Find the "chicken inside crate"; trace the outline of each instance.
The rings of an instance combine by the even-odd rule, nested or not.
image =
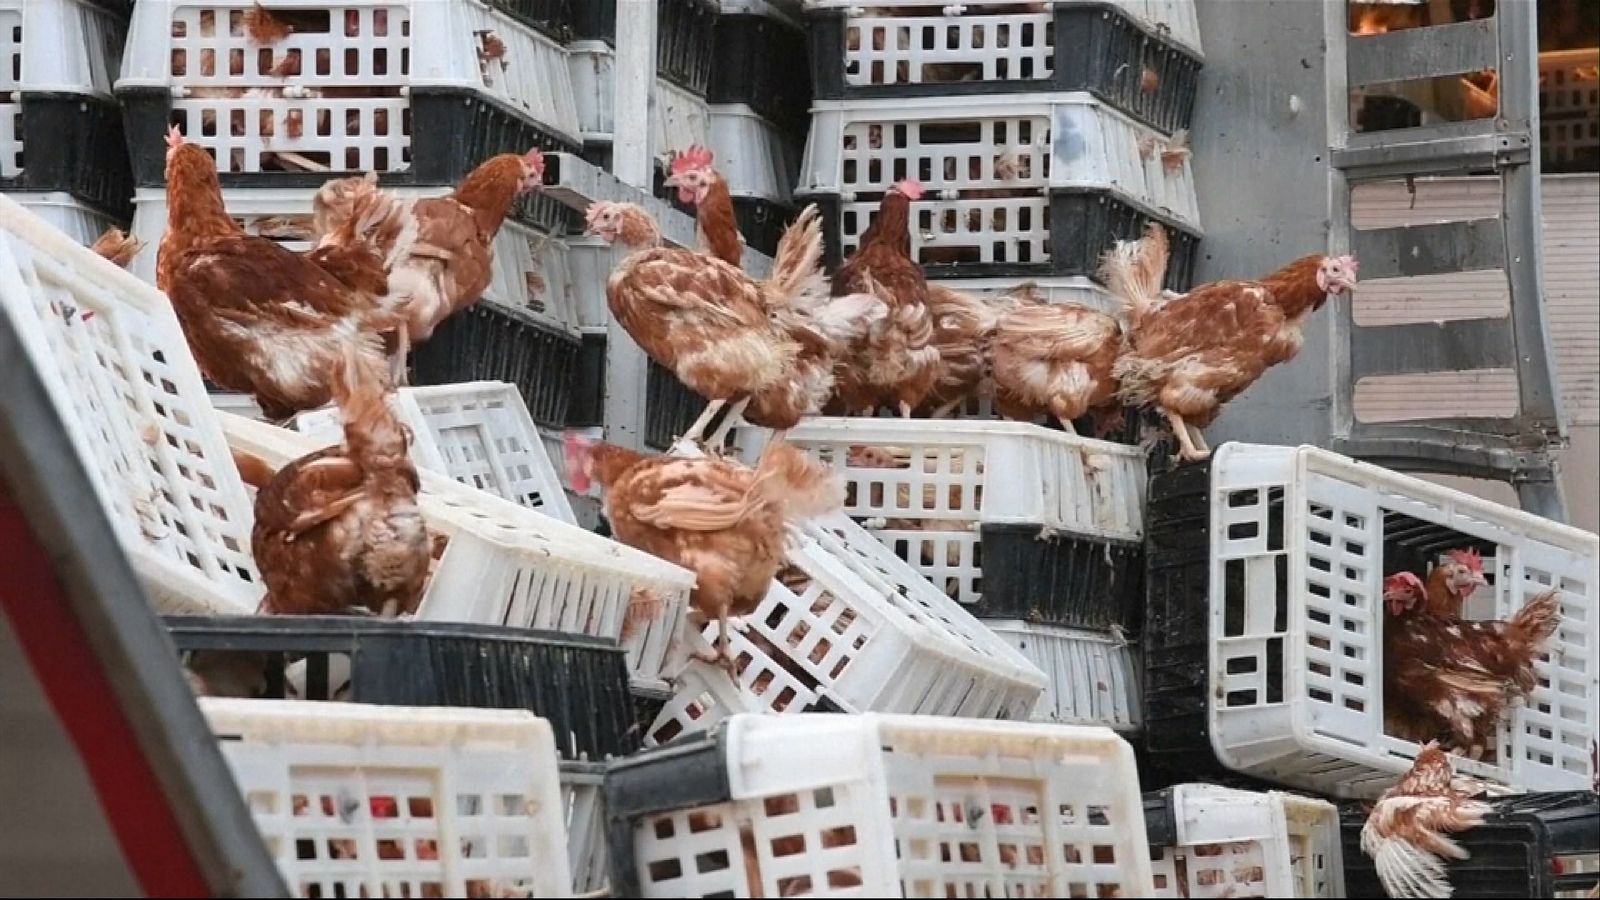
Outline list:
[[[1268,897],[1333,898],[1345,896],[1339,810],[1327,801],[1287,793],[1245,791],[1205,784],[1184,784],[1144,795],[1146,825],[1151,848],[1155,897]]]
[[[558,764],[549,725],[526,711],[422,708],[202,698],[200,704],[268,849],[293,895],[303,897],[422,897],[571,896],[572,888]]]
[[[1204,467],[1186,467],[1153,480],[1147,544],[1146,698],[1151,756],[1174,767],[1214,765],[1274,782],[1344,797],[1372,797],[1406,770],[1422,742],[1441,737],[1454,752],[1458,772],[1519,790],[1562,790],[1587,785],[1600,681],[1592,651],[1600,632],[1596,618],[1600,541],[1594,535],[1319,449],[1228,444]]]
[[[1173,233],[1174,248],[1165,287],[1183,291],[1190,286],[1200,234],[1186,135],[1167,136],[1138,123],[1086,93],[986,97],[981,107],[950,99],[818,102],[796,194],[823,207],[829,262],[848,256],[861,243],[881,193],[900,179],[917,179],[928,193],[912,210],[912,257],[926,268],[929,277],[1096,276],[1102,257],[1115,240],[1134,240],[1150,222],[1159,222]]]
[[[735,716],[704,736],[647,751],[609,767],[605,786],[614,895],[642,897],[723,896],[1011,896],[1015,897],[1150,896],[1151,867],[1131,748],[1106,729],[875,714],[871,715]]]
[[[1201,64],[1199,31],[1193,0],[1114,0],[1105,4],[1072,0],[983,0],[955,5],[919,0],[893,0],[868,6],[845,0],[816,0],[809,4],[814,92],[819,99],[955,96],[970,100],[975,95],[1056,91],[1088,91],[1167,133],[1189,126]]]
[[[215,156],[225,180],[310,186],[329,174],[379,173],[388,180],[420,185],[452,183],[476,162],[500,152],[574,151],[579,147],[577,113],[563,48],[531,27],[479,0],[446,3],[417,0],[289,0],[262,5],[250,0],[179,1],[136,5],[117,93],[124,106],[139,185],[162,184],[161,136],[172,123]],[[565,216],[553,199],[534,199],[544,215]]]
[[[1136,628],[1142,555],[1145,460],[1137,448],[1069,435],[1030,424],[994,421],[908,420],[884,418],[814,418],[789,431],[785,439],[830,464],[846,483],[845,510],[939,589],[979,615],[1095,629]]]

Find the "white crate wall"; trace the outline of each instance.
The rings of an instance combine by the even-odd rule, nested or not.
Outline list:
[[[671,692],[644,736],[643,745],[649,747],[665,743],[683,735],[707,731],[717,723],[737,714],[763,712],[762,706],[758,698],[745,691],[720,668],[692,658],[672,679]],[[808,691],[792,696],[797,709],[815,701],[815,694]],[[710,648],[702,636],[695,634],[689,636],[696,646]]]
[[[623,641],[633,681],[654,687],[681,664],[676,632],[695,580],[693,574],[659,559],[422,468],[419,505],[429,529],[449,535],[448,546],[431,578],[415,617],[439,621],[461,621],[588,634],[617,640],[628,604],[645,591],[660,600],[661,616]],[[322,440],[227,413],[218,413],[231,446],[257,455],[278,466],[323,446]]]
[[[578,315],[573,297],[576,288],[567,267],[567,252],[562,240],[550,238],[517,220],[506,219],[493,242],[492,280],[483,298],[527,312],[547,324],[571,332],[577,331]],[[315,236],[311,221],[313,188],[236,188],[223,190],[224,209],[249,233],[268,235],[287,248],[301,253],[313,248]],[[167,202],[164,188],[140,188],[135,194],[135,215],[130,232],[145,244],[129,268],[138,276],[153,284],[159,243],[167,227]],[[419,188],[384,188],[396,196],[407,199],[442,196],[452,192],[450,187]],[[530,281],[543,288],[534,294]]]
[[[927,65],[955,66],[950,83],[1014,81],[1020,91],[1048,79],[1052,73],[1056,52],[1052,40],[1052,11],[993,14],[988,9],[1001,4],[1015,5],[1011,0],[971,0],[958,4],[941,4],[927,0],[890,0],[866,6],[857,0],[805,0],[810,9],[846,8],[844,61],[847,85],[864,86],[925,83]],[[1110,0],[1146,27],[1198,53],[1202,45],[1193,0]],[[932,81],[947,80],[935,74]]]
[[[568,57],[572,82],[577,99],[581,135],[585,141],[610,142],[615,129],[613,74],[616,54],[604,41],[575,41],[568,45]],[[649,107],[649,145],[652,156],[666,165],[673,153],[694,144],[709,145],[711,136],[709,108],[705,99],[659,76],[652,86]]]
[[[173,107],[187,118],[186,139],[212,150],[223,171],[260,172],[263,153],[329,154],[333,171],[406,171],[411,139],[401,122],[410,114],[409,90],[421,88],[467,89],[492,99],[568,139],[577,141],[577,109],[562,47],[531,28],[477,0],[341,0],[275,0],[272,10],[326,12],[329,31],[297,31],[265,49],[250,38],[242,20],[256,0],[147,0],[136,5],[118,87],[164,87],[173,90]],[[480,57],[485,32],[494,32],[506,50],[497,60]],[[300,73],[281,77],[272,70],[297,50]],[[313,127],[317,115],[329,116],[331,128]],[[416,121],[411,127],[427,129],[430,123]],[[324,89],[338,90],[339,96],[324,96]],[[209,116],[217,127],[200,127]]]
[[[526,711],[400,707],[294,701],[202,698],[198,699],[272,857],[294,896],[507,896],[567,897],[572,895],[555,744],[549,724]]]
[[[790,546],[785,562],[798,574],[795,591],[785,585],[783,572],[754,612],[730,628],[730,650],[743,663],[737,678],[746,705],[766,712],[799,713],[821,702],[848,712],[884,712],[989,718],[1026,718],[1046,683],[1041,671],[841,512],[805,522]],[[725,701],[715,715],[680,716],[674,733],[702,730],[733,707]],[[666,715],[683,704],[669,705],[651,729],[653,734],[670,727]],[[713,643],[718,626],[713,620],[701,632],[705,642]]]
[[[787,204],[792,202],[792,189],[799,167],[802,149],[791,144],[774,125],[768,122],[750,107],[742,104],[720,104],[709,107],[709,145],[714,153],[714,166],[727,182],[731,196],[756,198]]]
[[[1209,723],[1212,745],[1222,763],[1237,771],[1334,796],[1374,796],[1409,768],[1418,745],[1382,733],[1381,604],[1383,512],[1397,512],[1498,546],[1486,568],[1493,581],[1491,618],[1504,619],[1541,592],[1559,586],[1563,620],[1538,668],[1541,682],[1526,703],[1511,707],[1502,726],[1496,761],[1454,760],[1462,773],[1524,790],[1580,790],[1589,784],[1588,748],[1599,732],[1600,664],[1594,652],[1600,640],[1600,537],[1317,448],[1226,444],[1213,456],[1211,475],[1210,669],[1212,681]],[[1230,564],[1243,568],[1243,597],[1228,598],[1224,574]],[[1279,549],[1268,526],[1271,508],[1280,495],[1285,523]],[[1280,596],[1277,567],[1286,568],[1287,596]],[[1278,608],[1285,607],[1286,631],[1274,629]],[[1269,670],[1285,673],[1279,684],[1269,684]],[[1238,613],[1228,616],[1228,603],[1243,604]]]
[[[1264,897],[1335,898],[1344,896],[1342,850],[1338,809],[1326,801],[1280,792],[1241,791],[1207,784],[1183,784],[1172,787],[1170,801],[1177,832],[1177,846],[1151,846],[1155,892],[1151,896],[1162,898],[1219,898]]]
[[[414,463],[572,525],[576,521],[556,469],[547,454],[542,435],[531,418],[516,386],[505,382],[474,382],[399,389],[391,398],[391,409],[413,429],[411,452]],[[342,441],[342,426],[337,409],[331,407],[299,414],[294,421],[295,429],[327,443]]]
[[[1135,206],[1199,231],[1193,176],[1188,159],[1170,168],[1160,158],[1168,139],[1084,93],[986,97],[980,107],[966,98],[817,101],[796,192],[802,195],[839,195],[841,199],[841,241],[846,253],[854,249],[877,208],[882,193],[901,178],[917,178],[928,193],[913,209],[912,256],[922,260],[924,249],[976,248],[983,262],[1040,262],[1049,256],[1049,231],[1046,225],[1050,189],[1105,188]]]
[[[983,623],[1042,670],[1048,679],[1045,690],[1033,714],[1033,720],[1076,725],[1097,725],[1120,730],[1136,730],[1142,722],[1139,660],[1134,648],[1119,636],[1016,620],[986,619]]]
[[[605,838],[605,822],[602,795],[604,764],[562,761],[560,765],[560,780],[565,830],[567,837],[569,866],[572,876],[572,891],[574,895],[586,894],[601,889],[607,882],[607,856]]]
[[[1022,422],[819,417],[807,419],[789,431],[785,440],[828,462],[843,479],[848,490],[845,512],[890,546],[903,546],[909,563],[935,584],[956,586],[956,600],[974,604],[981,599],[981,567],[975,562],[981,524],[1024,524],[1040,526],[1041,533],[1132,542],[1142,541],[1146,462],[1138,448],[1057,432]],[[851,447],[873,447],[893,454],[897,468],[879,468],[849,461]]]
[[[262,591],[250,554],[251,507],[180,327],[165,297],[9,200],[0,199],[0,304],[16,325],[33,365],[46,381],[111,522],[128,552],[161,558],[147,567],[186,570],[196,577],[173,576],[203,591],[182,606],[234,613],[253,611]]]
[[[1149,896],[1151,871],[1132,750],[1109,730],[889,715],[776,717],[741,714],[722,725],[729,800],[638,815],[632,820],[634,870],[643,897],[721,896]]]
[[[1600,146],[1600,64],[1600,48],[1590,48],[1539,53],[1540,138],[1543,152],[1554,159],[1566,161],[1579,157],[1586,150],[1591,151]]]
[[[80,0],[0,0],[0,95],[6,98],[0,105],[0,177],[11,178],[21,174],[24,137],[20,129],[21,103],[19,92],[30,91],[109,97],[127,29],[112,12]],[[39,49],[28,53],[29,45]]]
[[[574,307],[578,323],[582,329],[604,333],[611,318],[606,298],[606,285],[610,275],[630,252],[625,248],[607,244],[595,237],[574,237],[565,240]]]
[[[114,219],[80,202],[71,195],[63,192],[28,192],[9,192],[5,195],[22,207],[82,245],[91,245],[109,228],[117,224]]]

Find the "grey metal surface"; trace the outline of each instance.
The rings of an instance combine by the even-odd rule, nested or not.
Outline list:
[[[1350,36],[1345,3],[1196,1],[1197,13],[1211,53],[1201,79],[1193,139],[1196,186],[1206,211],[1207,234],[1197,280],[1262,275],[1305,252],[1357,253],[1363,280],[1505,268],[1511,297],[1510,316],[1495,320],[1357,328],[1350,304],[1336,301],[1310,322],[1303,352],[1289,365],[1277,367],[1227,409],[1212,431],[1211,442],[1235,439],[1314,443],[1401,469],[1502,480],[1517,486],[1525,509],[1564,521],[1565,513],[1550,451],[1565,434],[1541,289],[1539,163],[1532,136],[1537,134],[1537,58],[1532,3],[1502,3],[1490,19],[1376,35]],[[1519,384],[1520,411],[1507,419],[1458,418],[1396,423],[1361,423],[1354,415],[1354,387],[1362,377],[1485,369],[1513,368]],[[1498,172],[1505,198],[1500,219],[1357,231],[1351,230],[1351,187],[1361,181],[1491,170]],[[1353,134],[1349,103],[1350,86],[1455,74],[1493,67],[1499,69],[1499,117],[1369,134]]]
[[[149,762],[173,808],[188,845],[217,896],[282,897],[288,895],[230,772],[178,666],[176,654],[122,551],[38,372],[19,361],[28,359],[10,318],[0,314],[0,359],[14,363],[0,368],[0,476],[18,507],[27,510],[31,529],[50,553],[56,575],[114,688],[140,745],[126,752],[141,752]],[[0,265],[14,265],[9,253],[0,245]],[[59,865],[72,866],[72,855],[64,852]],[[63,850],[71,847],[71,835],[60,835]]]

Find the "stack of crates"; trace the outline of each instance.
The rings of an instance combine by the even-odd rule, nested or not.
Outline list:
[[[82,243],[91,242],[110,226],[126,227],[132,215],[132,175],[121,121],[112,92],[132,4],[100,0],[0,0],[0,191]]]
[[[261,13],[253,0],[159,0],[136,5],[116,94],[122,105],[137,188],[133,232],[147,244],[133,267],[136,274],[152,278],[157,243],[166,223],[164,134],[173,123],[216,158],[227,210],[247,229],[301,249],[315,236],[309,224],[313,191],[329,178],[375,172],[382,186],[411,197],[448,194],[476,165],[498,153],[576,152],[581,148],[579,118],[564,48],[550,35],[562,22],[523,3],[470,0],[338,0],[274,4]],[[564,426],[581,344],[560,237],[574,224],[570,209],[536,193],[520,201],[496,239],[494,281],[482,302],[446,322],[413,356],[413,381],[434,384],[490,379],[516,383],[541,426]]]

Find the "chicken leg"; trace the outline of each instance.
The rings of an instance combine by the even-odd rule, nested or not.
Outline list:
[[[1186,462],[1195,462],[1204,460],[1209,457],[1209,450],[1201,451],[1196,445],[1187,424],[1179,414],[1170,410],[1162,410],[1172,427],[1174,436],[1180,445],[1179,458]]]
[[[1064,433],[1073,436],[1079,436],[1071,419],[1060,415],[1057,419],[1061,426]]]
[[[701,435],[714,419],[717,412],[725,406],[727,401],[719,399],[710,401],[697,419],[673,445],[671,452],[675,452],[685,443],[693,444],[698,442]]]
[[[397,388],[405,386],[407,377],[407,362],[409,355],[410,345],[408,328],[404,323],[398,326],[396,336],[397,348],[394,355],[390,360],[391,374],[393,385]]]
[[[962,404],[962,399],[958,398],[947,403],[939,407],[931,413],[930,418],[937,419],[942,419],[947,418],[959,408]]]
[[[723,668],[732,678],[737,679],[737,665],[730,648],[728,608],[724,605],[717,609],[718,633],[714,649],[710,651],[698,649],[691,652],[692,658]]]
[[[732,404],[705,443],[710,448],[716,448],[721,447],[728,433],[752,400],[748,395]]]

